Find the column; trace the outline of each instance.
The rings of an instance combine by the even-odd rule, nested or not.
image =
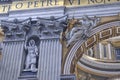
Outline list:
[[[41,40],[40,45],[39,51],[40,49],[39,54],[39,67],[38,67],[39,69],[38,74],[38,78],[41,80],[59,80],[61,72],[61,63],[62,51],[62,47],[59,41],[59,39],[50,39],[46,40]]]
[[[101,43],[99,43],[100,54],[99,52],[100,56],[100,59],[104,58],[103,57],[102,53],[103,55],[103,48]]]
[[[111,53],[112,55],[111,49],[111,45],[112,44],[108,43],[108,59],[112,59]]]

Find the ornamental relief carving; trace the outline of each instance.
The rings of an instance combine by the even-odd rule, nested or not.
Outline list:
[[[63,31],[63,37],[65,40],[68,48],[71,44],[72,45],[80,39],[85,40],[89,38],[90,37],[89,33],[90,34],[92,29],[95,28],[100,21],[100,18],[95,16],[93,17],[89,17],[86,15],[84,15],[81,20],[74,20],[74,19],[69,22],[68,24],[69,24],[67,29],[64,33]]]
[[[82,56],[82,54],[85,54],[88,49],[92,48],[92,46],[98,44],[100,42],[104,40],[105,40],[110,38],[115,37],[120,35],[117,35],[118,34],[118,32],[116,32],[120,28],[118,26],[115,27],[114,26],[110,28],[107,28],[107,29],[101,31],[93,35],[92,37],[89,38],[81,44],[81,46],[78,48],[78,50],[76,51],[76,54],[74,56],[72,60],[72,62],[74,62],[74,57],[76,58],[76,62],[74,64],[81,58],[79,56]],[[75,67],[72,67],[76,65],[73,65],[73,63],[71,63],[71,69],[70,70],[73,70]],[[83,52],[80,50],[82,46],[83,47]],[[70,72],[73,73],[74,71]],[[103,36],[100,36],[100,35],[103,35]],[[76,55],[79,55],[79,56],[76,56]],[[84,47],[83,45],[85,45]],[[80,52],[78,53],[78,52]],[[80,49],[79,49],[80,48]]]
[[[12,40],[23,39],[24,38],[26,33],[29,28],[27,23],[28,23],[29,20],[30,22],[30,18],[23,20],[21,20],[15,19],[11,21],[8,21],[2,20],[1,23],[2,26],[1,26],[3,29],[4,34],[5,32],[5,36],[6,40]]]
[[[74,72],[73,68],[75,68],[72,62],[74,62],[74,56],[76,60],[75,64],[76,63],[78,59],[79,61],[80,57],[78,57],[83,55],[82,54],[86,53],[89,48],[90,50],[91,46],[91,45],[95,45],[100,42],[106,39],[113,37],[119,36],[119,26],[120,28],[119,23],[120,21],[119,20],[115,20],[113,21],[109,21],[104,23],[100,21],[97,23],[95,27],[94,27],[90,30],[90,34],[89,34],[90,36],[85,39],[81,38],[77,39],[76,41],[71,43],[71,44],[66,47],[67,50],[66,53],[63,54],[66,54],[64,58],[64,63],[62,64],[63,68],[64,66],[63,73],[69,73],[71,69],[72,70],[73,70],[71,73],[75,73]],[[66,31],[67,32],[62,33],[64,34],[64,42],[65,40],[67,45],[68,44],[67,41],[70,41],[66,39],[66,34],[70,32],[76,23],[76,22],[80,22],[80,20],[73,19],[73,21],[72,21],[70,19],[68,27]],[[82,45],[83,49],[83,52],[82,52],[79,50]],[[102,35],[100,38],[101,33]],[[72,22],[74,22],[74,24],[73,24]],[[103,31],[104,33],[104,34],[102,33]],[[90,43],[89,41],[90,38]],[[75,56],[78,55],[79,55],[79,56]],[[69,70],[68,68],[69,65]],[[101,20],[100,18],[99,20]],[[80,36],[79,34],[78,36]],[[71,23],[71,26],[70,24]]]
[[[55,18],[54,16],[50,16],[50,18],[46,19],[48,18],[43,18],[37,17],[38,21],[37,19],[37,24],[39,27],[40,32],[41,34],[41,38],[44,38],[49,37],[50,39],[50,37],[54,38],[55,37],[59,37],[61,32],[63,32],[63,31],[67,26],[67,19],[68,15],[66,15],[61,17]]]
[[[25,39],[26,36],[29,37],[32,35],[36,35],[40,37],[42,39],[54,38],[58,38],[60,37],[60,33],[66,28],[67,24],[67,19],[68,21],[67,17],[69,16],[65,15],[57,18],[56,18],[53,16],[48,17],[50,18],[42,18],[38,17],[34,19],[30,18],[23,20],[13,19],[15,20],[2,20],[1,22],[3,30],[5,34],[6,41],[15,40]]]

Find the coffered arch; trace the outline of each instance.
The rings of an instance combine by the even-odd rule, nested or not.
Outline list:
[[[100,42],[102,40],[112,37],[119,36],[120,30],[119,32],[120,28],[120,21],[114,21],[106,23],[105,23],[96,27],[93,29],[92,30],[90,34],[90,38],[86,40],[83,40],[79,39],[72,47],[68,52],[67,54],[68,54],[64,63],[64,67],[63,72],[65,74],[69,74],[74,73],[75,68],[75,64],[76,65],[78,60],[79,60],[83,53],[84,53],[85,49],[90,48],[88,47],[95,44],[93,43]]]

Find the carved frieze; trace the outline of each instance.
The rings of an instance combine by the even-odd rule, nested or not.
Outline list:
[[[50,37],[55,38],[56,38],[60,37],[60,33],[67,27],[67,15],[64,16],[56,18],[53,16],[51,16],[51,17],[47,19],[38,17],[37,20],[38,18],[37,24],[38,24],[41,35],[41,39],[42,37],[43,39],[46,38],[52,38]]]
[[[24,38],[26,33],[25,27],[27,27],[26,24],[29,20],[30,19],[21,20],[15,19],[11,21],[9,21],[5,20],[7,21],[3,20],[1,22],[1,26],[2,24],[1,28],[2,27],[5,34],[5,40],[9,41],[10,40],[20,40]]]
[[[9,41],[14,40],[12,41],[16,40],[25,39],[25,37],[29,38],[32,35],[36,35],[40,37],[42,39],[55,38],[59,38],[60,36],[60,34],[64,29],[65,28],[67,27],[67,15],[64,16],[56,18],[53,16],[52,16],[49,18],[42,18],[38,17],[35,19],[30,18],[23,20],[13,19],[15,20],[3,20],[1,21],[2,27],[4,31],[6,40]]]

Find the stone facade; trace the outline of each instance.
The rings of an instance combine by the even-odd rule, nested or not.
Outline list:
[[[64,51],[65,45],[60,43],[60,39],[61,33],[66,31],[66,28],[68,28],[68,21],[74,18],[74,19],[78,19],[82,20],[82,16],[87,15],[90,20],[95,16],[100,18],[112,16],[119,16],[120,10],[120,3],[112,3],[114,4],[109,4],[97,5],[81,7],[67,7],[63,6],[57,7],[44,8],[24,10],[15,11],[11,11],[6,14],[0,14],[0,22],[4,31],[5,35],[5,38],[3,42],[2,51],[2,59],[0,62],[0,80],[60,80],[60,78],[64,80],[64,76],[60,76],[63,75],[61,74],[71,76],[70,74],[76,73],[74,69],[73,72],[71,66],[74,66],[73,68],[75,69],[75,65],[76,55],[77,50],[87,38],[80,41],[78,39],[77,41],[73,47],[68,49],[69,50],[66,59],[63,55],[67,52]],[[30,54],[33,56],[32,63],[30,64],[35,64],[35,71],[30,69],[26,69],[25,67],[26,63],[26,58],[29,52],[29,49],[25,49],[29,47],[29,42],[30,40],[34,40],[35,44],[35,46],[30,49]],[[112,28],[110,27],[115,26],[119,26],[119,21],[110,24],[98,27],[92,30],[95,32],[88,33],[91,35],[86,37],[90,37],[96,32],[100,32],[100,30],[103,30],[107,28]],[[100,25],[101,22],[95,24],[94,27]],[[35,48],[37,48],[37,55],[33,54],[35,52]],[[75,79],[75,75],[71,75],[74,76],[70,79],[74,80]],[[108,26],[111,25],[113,25],[112,26]]]

